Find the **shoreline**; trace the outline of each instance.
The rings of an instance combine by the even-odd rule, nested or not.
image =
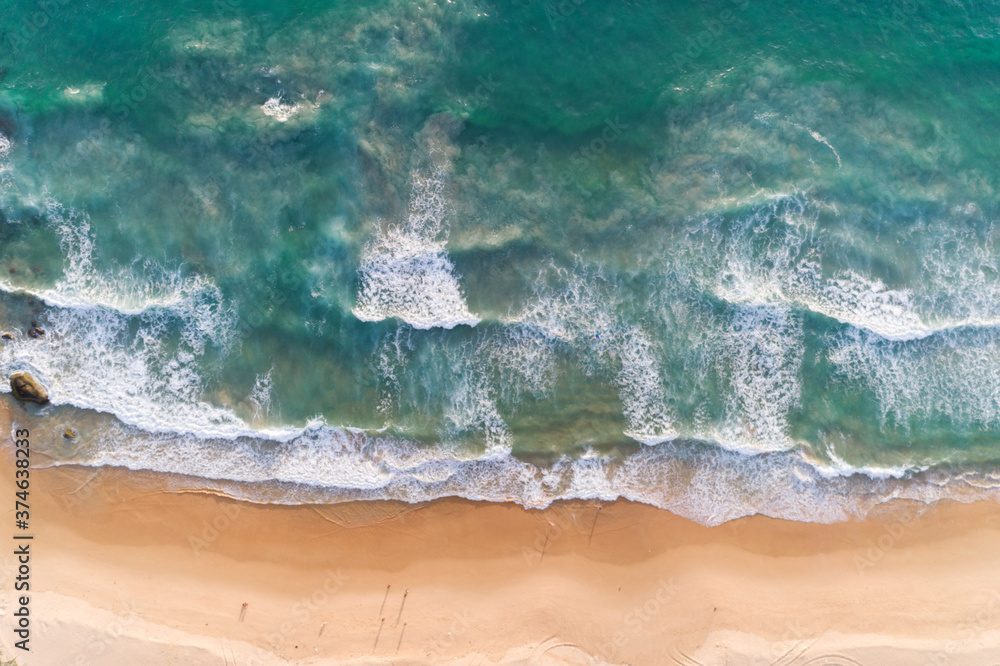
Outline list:
[[[448,497],[495,503],[514,503],[527,509],[544,509],[553,503],[633,501],[664,510],[713,527],[751,514],[780,519],[829,524],[877,515],[884,503],[905,500],[928,506],[945,498],[966,504],[982,500],[1000,503],[1000,490],[993,481],[995,468],[945,464],[901,467],[853,466],[839,461],[831,468],[805,447],[753,453],[696,441],[619,448],[594,457],[589,453],[560,457],[545,453],[511,452],[498,456],[464,456],[390,436],[383,438],[368,431],[323,424],[309,435],[286,441],[270,440],[262,429],[258,438],[215,439],[184,431],[149,431],[97,410],[68,404],[17,412],[26,423],[35,418],[48,436],[39,452],[67,465],[77,454],[89,469],[108,467],[169,479],[173,489],[194,489],[259,504],[322,505],[367,501],[404,502],[413,506]],[[81,435],[69,445],[62,438],[65,427]],[[374,486],[366,483],[372,473],[377,475]]]
[[[651,506],[629,502],[564,501],[543,510],[449,498],[416,505],[383,501],[298,506],[249,504],[206,493],[172,491],[161,475],[67,466],[32,470],[32,653],[13,650],[13,548],[0,560],[5,631],[0,636],[5,658],[16,657],[21,666],[56,664],[516,664],[809,663],[824,656],[845,664],[980,664],[1000,658],[1000,569],[995,566],[1000,545],[1000,505],[944,502],[928,508],[901,501],[862,521],[831,524],[798,523],[753,515],[711,529]],[[2,405],[5,494],[13,500],[13,457],[6,403]],[[13,501],[7,519],[13,533]]]

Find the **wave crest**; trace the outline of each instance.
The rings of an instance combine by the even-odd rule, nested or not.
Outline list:
[[[449,329],[461,324],[474,326],[481,320],[469,312],[452,263],[447,256],[445,227],[446,205],[444,197],[445,170],[433,164],[428,174],[414,174],[407,223],[397,226],[391,225],[378,230],[360,265],[358,272],[361,284],[354,315],[364,321],[379,321],[390,318],[398,318],[416,328],[427,329],[437,327]]]

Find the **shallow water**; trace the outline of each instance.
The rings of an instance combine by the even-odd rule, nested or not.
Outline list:
[[[55,464],[112,465],[189,475],[246,498],[290,502],[368,498],[426,499],[448,495],[543,505],[560,498],[636,498],[712,524],[750,513],[820,521],[844,520],[894,497],[970,499],[995,497],[1000,453],[1000,241],[997,222],[1000,3],[698,2],[454,2],[216,2],[105,3],[100,9],[6,2],[0,74],[0,323],[16,337],[0,347],[0,375],[28,369],[50,389],[54,433],[47,449]],[[26,336],[30,320],[47,330],[43,339]],[[81,432],[75,441],[57,437],[67,423]]]

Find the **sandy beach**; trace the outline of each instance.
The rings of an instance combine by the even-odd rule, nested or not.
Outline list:
[[[31,652],[14,651],[13,546],[3,555],[3,656],[15,655],[22,666],[145,664],[785,664],[988,664],[1000,661],[1000,506],[943,504],[926,511],[901,503],[864,522],[818,525],[751,517],[710,529],[652,507],[630,503],[566,502],[543,510],[449,499],[416,506],[383,502],[327,506],[259,506],[196,492],[177,492],[177,481],[142,473],[65,467],[31,470]],[[9,500],[8,539],[14,534],[13,442],[5,435],[2,488]],[[20,425],[35,425],[6,395],[3,433],[10,433],[10,415]]]
[[[1000,1],[770,0],[603,2],[596,0],[160,0],[88,2],[5,0],[0,5],[0,533],[0,666],[1000,666],[1000,140]]]

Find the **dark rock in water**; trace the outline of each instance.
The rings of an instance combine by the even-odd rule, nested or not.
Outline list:
[[[0,134],[2,134],[9,139],[13,139],[18,133],[19,135],[17,120],[8,113],[0,109]],[[6,68],[0,68],[3,72],[4,79],[6,77]]]
[[[10,383],[14,396],[18,399],[24,401],[31,401],[40,404],[45,404],[49,401],[46,389],[30,375],[22,372],[13,374],[10,379]]]
[[[12,340],[14,336],[10,333],[3,333],[1,337],[6,340]]]
[[[12,219],[19,220],[24,223],[32,225],[44,225],[47,221],[47,217],[44,211],[32,205],[22,205],[15,208],[8,209],[7,215]],[[1,134],[3,129],[0,129]]]

